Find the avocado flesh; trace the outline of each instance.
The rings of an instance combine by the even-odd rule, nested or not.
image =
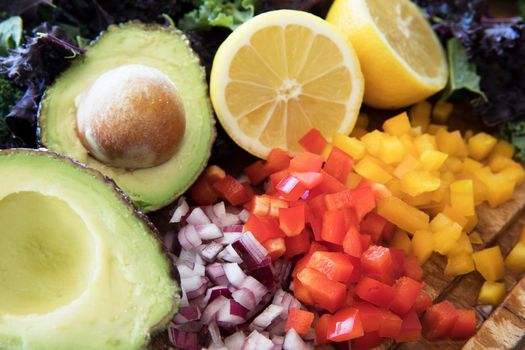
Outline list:
[[[29,350],[140,349],[145,347],[151,333],[165,327],[177,309],[179,298],[179,287],[172,275],[172,268],[149,222],[118,189],[111,180],[94,170],[51,152],[30,150],[0,151],[0,175],[4,184],[0,189],[0,310],[0,350]]]
[[[85,55],[75,60],[70,68],[62,74],[46,92],[40,107],[39,116],[39,124],[41,141],[47,148],[72,157],[94,168],[111,177],[135,202],[144,211],[152,211],[168,204],[190,187],[207,163],[215,133],[204,70],[201,66],[197,57],[190,48],[187,39],[178,30],[157,25],[144,25],[136,23],[127,23],[109,27],[87,51]],[[109,70],[126,64],[141,64],[158,69],[168,76],[177,86],[186,114],[186,127],[183,139],[177,151],[171,159],[164,163],[154,167],[135,170],[108,166],[90,156],[79,140],[76,131],[76,113],[75,98],[87,90],[100,75]]]

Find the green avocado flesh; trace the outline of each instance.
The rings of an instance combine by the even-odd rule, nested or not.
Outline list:
[[[0,150],[0,177],[3,182],[0,193],[0,350],[64,350],[141,349],[146,346],[152,333],[165,327],[177,310],[179,299],[179,287],[172,275],[172,268],[149,222],[116,187],[113,182],[96,171],[52,152],[32,150]]]
[[[157,25],[144,25],[136,23],[128,23],[115,26],[110,26],[87,51],[84,55],[76,59],[68,70],[64,72],[46,92],[39,111],[39,124],[41,141],[47,148],[72,157],[94,168],[111,177],[135,202],[144,211],[153,211],[171,202],[191,185],[205,166],[209,157],[215,133],[204,70],[181,32],[174,29]],[[159,70],[168,76],[177,86],[186,114],[186,127],[183,139],[176,152],[170,160],[158,166],[133,170],[108,166],[89,155],[76,133],[76,112],[75,99],[93,84],[98,77],[109,70],[121,66],[131,64],[142,64]]]

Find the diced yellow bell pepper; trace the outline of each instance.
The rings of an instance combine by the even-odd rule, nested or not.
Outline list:
[[[409,112],[411,123],[413,127],[420,127],[422,132],[426,132],[429,124],[430,124],[430,118],[431,114],[432,106],[428,101],[423,100],[412,106]]]
[[[515,147],[507,141],[499,139],[492,152],[491,156],[500,155],[504,157],[511,158],[513,157],[515,152]]]
[[[439,130],[436,134],[436,142],[439,150],[452,156],[462,157],[466,155],[468,151],[467,146],[461,135],[460,131],[448,132],[444,130]]]
[[[491,207],[496,207],[511,199],[514,192],[515,186],[515,182],[509,180],[507,177],[500,174],[492,174],[489,168],[485,168],[479,171],[477,175],[481,182],[485,185],[487,193],[486,194],[487,199]]]
[[[433,194],[433,192],[426,192],[416,196],[412,196],[405,194],[401,197],[406,203],[415,207],[422,208],[426,208],[429,206],[434,206],[432,202]]]
[[[496,281],[502,279],[504,276],[504,261],[499,246],[493,246],[495,247],[488,248],[475,252],[473,256],[476,268],[485,279],[489,281]]]
[[[369,124],[369,116],[365,113],[359,113],[359,114],[358,118],[356,122],[356,127],[361,127],[359,128],[367,129]]]
[[[505,266],[511,270],[517,273],[521,273],[525,272],[525,243],[520,241],[515,245],[511,251],[507,256],[505,260]]]
[[[478,223],[478,217],[476,213],[475,215],[467,217],[467,223],[463,228],[465,232],[472,232],[477,225]]]
[[[417,257],[421,265],[429,259],[432,254],[434,247],[433,235],[430,231],[426,230],[419,230],[414,233],[411,241],[412,245],[412,250],[413,254]]]
[[[420,155],[429,150],[437,150],[437,146],[436,139],[434,135],[426,134],[422,134],[424,135],[418,136],[414,139],[414,144],[417,150]]]
[[[439,188],[435,191],[432,192],[432,194],[431,199],[434,204],[440,204],[441,207],[444,207],[449,201],[449,186],[447,181],[442,179],[441,178],[441,183]]]
[[[443,209],[442,213],[451,219],[456,222],[463,228],[467,225],[468,221],[467,217],[463,215],[460,211],[455,210],[455,209],[448,205],[446,205]]]
[[[460,253],[473,253],[473,249],[472,244],[467,234],[463,232],[460,236],[456,243],[456,245],[449,251],[449,255],[456,255]]]
[[[479,245],[484,243],[479,233],[480,232],[474,231],[469,235],[469,239],[472,244],[474,244]]]
[[[450,156],[446,159],[445,164],[446,168],[456,174],[462,171],[463,167],[463,163],[459,157],[454,156]]]
[[[463,160],[463,164],[462,167],[464,171],[471,174],[483,168],[483,164],[471,158],[468,158],[468,157]]]
[[[498,154],[494,154],[496,155],[491,156],[488,163],[489,168],[494,172],[499,172],[510,166],[515,163],[512,159]]]
[[[411,255],[412,251],[411,241],[406,231],[398,229],[395,232],[393,237],[390,243],[390,247],[402,249],[406,254],[407,255]]]
[[[333,145],[331,144],[327,144],[323,150],[321,155],[322,155],[324,160],[325,162],[328,158],[333,148]]]
[[[383,130],[387,133],[393,136],[399,136],[406,133],[409,133],[411,129],[410,121],[406,112],[403,112],[395,116],[386,120],[383,124]]]
[[[359,183],[361,182],[362,178],[360,175],[354,172],[350,172],[347,178],[345,186],[351,189],[352,189],[356,188]]]
[[[404,134],[399,137],[399,139],[403,145],[406,153],[411,155],[415,157],[415,158],[419,157],[419,153],[414,143],[414,137],[410,135],[406,134]]]
[[[443,213],[439,213],[430,223],[430,228],[433,233],[434,243],[434,250],[444,255],[448,253],[453,247],[457,242],[461,235],[462,231],[462,227],[456,222],[452,220]]]
[[[354,137],[349,137],[343,134],[336,132],[333,136],[332,145],[340,149],[344,152],[350,155],[355,160],[359,160],[365,155],[366,151],[364,143],[358,139]]]
[[[355,173],[356,172],[363,177],[370,180],[384,184],[388,182],[392,177],[389,172],[382,167],[373,157],[366,155],[354,166]]]
[[[360,139],[369,133],[368,132],[365,128],[363,128],[355,126],[350,135],[352,137],[354,137]]]
[[[387,164],[397,164],[402,161],[405,155],[405,149],[398,137],[389,135],[383,135],[381,142],[380,151],[377,157]]]
[[[521,165],[515,162],[497,174],[507,179],[512,182],[514,182],[517,184],[521,184],[525,178],[525,171]]]
[[[449,118],[453,112],[454,106],[453,104],[445,101],[438,101],[435,105],[432,111],[432,119],[437,122],[440,123],[446,123]]]
[[[404,194],[401,190],[401,183],[399,179],[395,178],[394,178],[389,181],[388,181],[386,185],[389,190],[392,194],[392,195],[397,197],[400,198],[404,196]]]
[[[475,214],[474,198],[473,181],[471,180],[459,180],[450,184],[450,199],[452,208],[457,212],[464,216],[471,216]]]
[[[485,158],[490,154],[497,143],[497,139],[489,134],[482,132],[480,132],[469,139],[468,142],[469,155],[473,158],[477,160],[481,160]]]
[[[427,129],[427,132],[432,135],[436,135],[438,132],[443,131],[447,131],[448,129],[446,125],[442,125],[434,124],[430,123]]]
[[[525,226],[524,226],[521,232],[520,237],[520,242],[524,242],[525,244]]]
[[[403,159],[397,166],[394,171],[393,175],[400,179],[409,172],[410,172],[417,169],[418,168],[420,164],[416,158],[409,154],[407,154]]]
[[[367,153],[373,156],[377,156],[380,154],[381,150],[381,142],[384,135],[385,134],[377,130],[375,130],[369,133],[368,133],[361,138],[361,141],[364,143]]]
[[[424,169],[431,171],[439,170],[446,160],[447,160],[448,156],[447,154],[434,150],[427,150],[422,153],[419,160]]]
[[[380,200],[377,205],[377,211],[382,217],[404,230],[410,233],[414,233],[418,230],[424,230],[428,228],[429,224],[429,216],[425,213],[412,206],[409,205],[397,197],[391,196]]]
[[[478,298],[478,303],[480,304],[497,305],[501,303],[505,297],[506,293],[506,288],[505,284],[501,282],[497,282],[485,281],[480,290]]]
[[[474,136],[474,134],[473,130],[469,129],[465,131],[464,139],[468,142],[469,139],[473,136]]]
[[[435,191],[440,188],[441,180],[439,177],[428,171],[421,170],[415,170],[405,174],[401,179],[401,190],[411,196],[416,196],[423,193]]]
[[[449,254],[447,257],[447,264],[443,273],[448,276],[457,276],[466,274],[475,270],[474,261],[473,263],[472,253],[464,252],[460,252],[456,254]]]

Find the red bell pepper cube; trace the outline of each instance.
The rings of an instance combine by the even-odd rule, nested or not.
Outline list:
[[[305,193],[306,189],[299,181],[298,179],[290,175],[288,175],[279,181],[275,187],[278,192],[282,197],[284,199],[288,201],[296,201]]]
[[[304,187],[308,190],[314,189],[316,187],[321,183],[323,179],[323,175],[321,173],[317,172],[292,172],[291,175],[297,178]]]
[[[267,251],[272,261],[275,261],[284,255],[286,251],[286,247],[284,238],[272,238],[262,242],[262,244]]]
[[[323,314],[318,320],[315,326],[315,340],[316,344],[321,344],[328,343],[327,336],[328,325],[331,319],[332,315],[328,314]]]
[[[357,338],[352,341],[352,350],[369,350],[375,348],[381,344],[383,340],[379,335],[377,331],[373,332],[365,332],[365,334],[361,337]]]
[[[330,210],[325,213],[323,217],[321,236],[322,240],[332,243],[342,245],[345,235],[346,231],[345,220],[345,215],[343,210],[338,209],[336,210]]]
[[[265,165],[263,161],[258,160],[244,168],[244,172],[249,179],[252,185],[257,185],[263,182],[271,173]]]
[[[347,231],[344,238],[343,243],[343,249],[345,253],[353,257],[360,258],[362,254],[362,245],[361,236],[357,230],[354,226],[350,226]]]
[[[390,286],[372,278],[365,276],[358,282],[355,289],[355,293],[362,299],[382,308],[388,309],[394,297],[396,292],[394,288]]]
[[[420,281],[422,280],[423,275],[423,271],[416,256],[410,255],[412,256],[406,256],[404,260],[404,274],[409,277],[410,277],[415,280]]]
[[[316,270],[306,267],[297,274],[297,278],[304,286],[314,301],[318,306],[327,310],[330,312],[334,312],[342,306],[346,297],[346,286],[339,282],[331,281],[322,273]]]
[[[366,275],[372,276],[388,284],[393,284],[394,280],[394,266],[392,256],[389,248],[381,246],[372,245],[361,255],[361,259],[363,271]]]
[[[356,212],[358,220],[360,221],[369,213],[373,210],[376,206],[375,198],[371,187],[359,187],[352,190],[352,195],[354,199],[354,209]]]
[[[405,253],[402,249],[396,248],[389,248],[393,263],[394,263],[394,278],[397,279],[401,277],[405,274],[405,270],[404,267],[406,254]]]
[[[321,170],[323,163],[323,157],[320,155],[304,151],[306,152],[301,152],[296,155],[290,162],[289,170],[297,172],[318,172]]]
[[[307,205],[312,211],[314,215],[321,216],[328,210],[325,203],[325,196],[326,195],[322,194],[315,197],[310,197],[307,201]]]
[[[216,203],[218,199],[219,194],[218,193],[209,182],[205,175],[206,174],[202,174],[190,188],[190,192],[191,196],[196,203],[200,205],[210,205]]]
[[[354,206],[354,198],[351,189],[345,189],[345,190],[329,194],[326,194],[325,199],[325,204],[328,210],[332,210],[344,208],[350,208]]]
[[[449,302],[445,300],[437,304],[430,306],[426,311],[423,320],[423,328],[426,339],[433,340],[444,338],[450,336],[452,330],[459,316],[459,314],[455,307]]]
[[[313,254],[314,253],[318,251],[328,251],[328,249],[323,245],[317,242],[312,242],[306,255],[297,261],[293,273],[292,271],[292,276],[295,277],[297,276],[298,272],[307,267],[308,264],[310,259]]]
[[[300,140],[299,138],[298,143],[302,146],[304,150],[317,154],[322,154],[323,151],[327,144],[327,140],[321,133],[318,129],[312,127]]]
[[[259,217],[255,215],[251,214],[248,219],[244,226],[246,231],[250,231],[259,242],[263,242],[269,239],[274,238],[284,238],[286,235],[280,229],[276,219],[265,217]]]
[[[351,283],[356,283],[360,281],[363,275],[362,272],[361,262],[360,258],[350,256],[354,268],[353,269],[352,274],[349,281]]]
[[[419,318],[417,314],[414,310],[410,310],[403,318],[401,328],[398,336],[395,337],[396,341],[405,342],[413,342],[421,340],[421,333],[422,327]]]
[[[299,235],[303,230],[305,226],[305,206],[300,206],[285,208],[280,208],[278,216],[279,216],[279,224],[281,229],[288,237],[295,236]]]
[[[405,315],[412,308],[415,303],[416,299],[420,292],[423,287],[423,284],[407,276],[403,276],[397,280],[394,286],[396,293],[395,297],[390,306],[390,310],[400,316]]]
[[[314,315],[313,313],[296,308],[292,308],[289,312],[285,326],[285,332],[287,332],[293,328],[298,334],[302,335],[306,335],[309,331],[311,327],[312,323],[314,319]]]
[[[347,178],[352,169],[354,162],[353,158],[349,155],[343,151],[336,147],[333,147],[328,157],[324,166],[324,170],[342,183],[346,183]]]
[[[360,224],[360,230],[362,233],[371,235],[372,241],[375,243],[379,243],[382,238],[383,231],[387,222],[388,221],[375,212],[372,212],[367,215],[363,219]]]
[[[278,198],[272,197],[270,197],[270,208],[269,213],[268,215],[273,218],[278,219],[279,217],[279,210],[282,208],[288,208],[290,204],[286,201]]]
[[[420,314],[427,310],[432,304],[432,299],[427,293],[422,290],[421,290],[417,297],[413,306],[414,311],[416,311],[416,313]]]
[[[365,234],[360,234],[360,238],[362,250],[367,250],[369,247],[371,243],[371,235]]]
[[[309,230],[305,229],[298,235],[294,236],[285,238],[286,250],[285,254],[285,258],[289,259],[297,255],[305,253],[309,250],[311,241]]]
[[[364,335],[364,333],[358,309],[352,307],[348,307],[338,311],[332,316],[328,324],[327,333],[327,339],[331,341],[338,342],[346,341],[360,337]]]
[[[321,174],[323,175],[321,183],[314,189],[309,193],[313,196],[316,196],[320,194],[328,194],[343,191],[347,189],[345,185],[329,174],[322,170],[321,169]]]
[[[364,332],[369,332],[378,331],[381,326],[382,314],[379,308],[367,302],[358,302],[354,304],[354,307],[358,309],[361,320],[362,322]]]
[[[248,209],[251,213],[260,217],[269,215],[270,209],[270,203],[271,199],[269,196],[265,195],[255,195],[251,200],[248,206]]]
[[[296,278],[294,278],[293,281],[294,290],[293,291],[294,296],[300,301],[305,304],[313,306],[315,303],[313,299],[308,291],[304,285]]]
[[[285,151],[279,148],[273,148],[269,153],[265,165],[266,170],[272,173],[283,170],[288,168],[290,163],[291,158],[289,154]]]
[[[402,323],[402,319],[398,316],[390,311],[385,309],[380,309],[381,315],[381,325],[378,332],[379,336],[389,338],[396,338],[399,334],[401,329]]]
[[[227,200],[230,204],[235,205],[239,205],[244,203],[251,199],[249,194],[245,187],[238,181],[230,175],[226,175],[223,179],[217,181],[213,184],[213,188],[218,191],[221,196]]]
[[[471,337],[474,333],[476,329],[477,321],[475,312],[473,310],[461,309],[457,309],[458,317],[450,334],[450,338],[454,340],[465,340]]]
[[[269,176],[270,182],[269,180],[269,185],[273,185],[276,191],[276,187],[279,182],[290,174],[290,173],[287,168],[273,173]],[[267,194],[270,194],[267,188]]]
[[[323,273],[329,280],[346,283],[349,281],[353,271],[353,266],[352,259],[347,255],[343,253],[318,251],[313,253],[309,261],[307,266]]]
[[[397,228],[393,223],[387,221],[385,225],[382,233],[382,237],[383,241],[387,242],[391,242]]]

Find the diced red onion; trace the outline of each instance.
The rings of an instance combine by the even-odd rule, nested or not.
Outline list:
[[[494,309],[495,308],[491,305],[477,305],[476,307],[475,305],[475,310],[484,320],[488,318]]]
[[[199,333],[202,328],[202,323],[201,325],[199,321],[193,321],[189,322],[186,322],[182,324],[177,324],[177,328],[184,331],[192,333]]]
[[[202,244],[202,241],[199,234],[196,231],[194,225],[187,225],[180,229],[178,234],[178,238],[182,248],[187,250],[191,250],[197,247]]]
[[[227,213],[223,216],[218,218],[218,220],[217,225],[221,227],[236,225],[240,223],[242,223],[241,222],[238,216],[234,214]]]
[[[225,286],[228,284],[228,280],[225,274],[223,267],[220,263],[215,262],[211,264],[206,267],[206,274],[212,282],[216,285],[221,285]]]
[[[272,265],[270,260],[262,265],[250,270],[250,275],[252,276],[264,285],[269,289],[273,288],[275,284],[275,276]]]
[[[306,344],[293,328],[291,328],[286,334],[285,339],[283,345],[283,350],[309,350],[314,348]]]
[[[229,262],[240,264],[243,262],[243,261],[231,244],[229,244],[219,253],[218,258],[224,261]]]
[[[196,225],[195,228],[196,231],[200,236],[202,240],[212,240],[220,238],[224,235],[217,225],[210,223],[211,224]]]
[[[181,262],[191,262],[192,264],[190,268],[194,269],[193,268],[193,264],[195,263],[196,259],[196,254],[195,252],[183,249],[182,249],[179,254],[179,256],[177,260],[177,264]]]
[[[194,266],[193,271],[194,275],[203,276],[205,275],[205,263],[203,259],[202,259],[200,255],[196,255],[195,263]]]
[[[182,307],[180,308],[178,313],[177,314],[174,318],[174,322],[178,324],[180,324],[192,321],[199,320],[201,316],[200,308],[195,305],[190,305],[188,306]]]
[[[281,180],[276,186],[276,189],[283,193],[289,194],[300,182],[296,177],[292,176],[287,176]]]
[[[207,286],[207,281],[206,277],[196,276],[191,277],[181,278],[181,287],[186,293],[189,300],[193,299],[198,297],[202,295],[206,292]]]
[[[273,335],[271,338],[272,342],[274,343],[274,347],[273,350],[282,350],[284,342],[284,337],[282,336]]]
[[[185,278],[192,277],[194,276],[193,269],[192,269],[186,264],[179,264],[181,265],[177,265],[177,269],[181,278]]]
[[[186,219],[187,223],[193,225],[200,225],[212,223],[208,217],[201,208],[197,207],[192,210],[190,214]]]
[[[202,310],[204,310],[208,304],[208,301],[205,293],[197,298],[191,300],[191,305],[195,305],[201,309]]]
[[[237,252],[247,266],[247,267],[251,269],[259,266],[269,258],[268,252],[255,238],[251,232],[245,232],[239,239],[232,244],[233,247]]]
[[[280,318],[278,318],[267,328],[271,335],[281,335],[285,333],[285,331],[286,319]]]
[[[224,232],[224,236],[221,239],[217,240],[217,242],[222,244],[223,245],[229,245],[238,240],[243,234],[242,232]]]
[[[184,331],[176,328],[177,325],[171,324],[168,328],[168,333],[170,341],[172,344],[183,349],[194,350],[200,349],[198,342],[197,334]]]
[[[292,268],[292,264],[290,260],[288,260],[278,259],[273,265],[275,271],[275,275],[276,275],[281,285],[284,286],[287,281],[288,281],[291,274]]]
[[[307,190],[300,196],[300,199],[305,200],[307,200],[309,198],[310,192],[311,191]]]
[[[254,330],[245,340],[240,350],[272,350],[274,346],[273,342],[265,336]]]
[[[210,288],[207,292],[205,299],[207,303],[209,303],[213,301],[220,296],[223,296],[227,298],[227,299],[231,299],[232,295],[228,288],[224,286],[218,286]]]
[[[216,242],[210,242],[210,243],[199,246],[198,249],[200,255],[203,259],[203,260],[207,262],[211,262],[214,261],[218,254],[223,250],[223,246],[220,244]]]
[[[246,288],[250,290],[254,294],[256,302],[257,305],[268,292],[268,289],[262,284],[257,280],[251,276],[246,276],[242,282],[238,287],[241,288]]]
[[[249,217],[251,214],[248,210],[244,209],[238,214],[238,216],[242,223],[246,223],[248,221]]]
[[[239,331],[235,333],[226,338],[225,338],[224,342],[227,349],[232,350],[241,350],[243,344],[246,338],[245,334],[241,331]]]
[[[237,263],[225,263],[227,264],[223,264],[224,271],[229,283],[238,288],[241,287],[241,286],[247,277],[245,273],[242,270]],[[256,293],[252,290],[254,294]]]
[[[270,304],[267,308],[254,319],[250,325],[250,329],[254,329],[260,332],[265,330],[266,328],[270,326],[273,321],[278,317],[279,317],[283,309],[281,306]]]
[[[233,232],[238,233],[242,233],[243,231],[243,225],[229,225],[231,226],[227,226],[223,227],[223,232],[226,233],[231,233]]]
[[[221,347],[224,346],[219,328],[215,322],[212,322],[208,327],[208,331],[210,335],[212,340],[212,344],[217,347]]]
[[[217,224],[218,220],[218,219],[213,210],[213,206],[211,205],[207,205],[209,206],[205,206],[201,207],[201,208],[212,222],[212,223]]]
[[[217,322],[219,325],[228,327],[241,324],[246,322],[245,315],[246,317],[247,310],[245,309],[233,299],[229,299],[227,303],[224,304],[218,312],[216,318]]]
[[[217,203],[212,206],[213,212],[214,213],[216,217],[220,218],[224,216],[226,213],[226,207],[224,202],[222,201],[218,203]]]
[[[218,297],[208,304],[202,313],[201,318],[201,323],[204,324],[209,324],[213,318],[214,319],[216,318],[215,317],[221,308],[225,305],[229,303],[227,298],[224,297],[224,296],[220,296]]]
[[[180,299],[179,306],[181,307],[188,306],[189,304],[186,292],[182,289],[181,297]]]
[[[251,310],[252,309],[257,305],[255,296],[253,292],[249,289],[247,288],[242,288],[237,290],[232,293],[232,298],[240,304],[247,309]]]
[[[178,201],[177,206],[169,222],[172,223],[179,223],[184,216],[189,212],[189,206],[186,201],[184,197],[180,197]]]

